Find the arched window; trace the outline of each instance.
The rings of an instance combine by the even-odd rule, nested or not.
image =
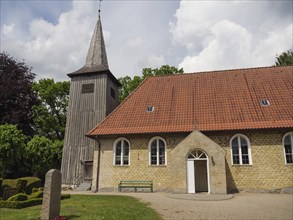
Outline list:
[[[149,143],[149,165],[166,165],[167,161],[166,160],[166,144],[165,140],[159,137],[155,137],[151,139]]]
[[[114,147],[113,151],[114,153],[114,157],[113,164],[119,166],[125,165],[129,165],[130,163],[130,144],[128,140],[124,138],[118,138],[114,143]]]
[[[285,160],[287,164],[293,164],[293,132],[288,132],[290,133],[286,133],[283,138],[283,144],[284,148]]]
[[[232,137],[230,142],[231,150],[231,156],[232,164],[235,165],[248,165],[252,164],[251,153],[251,149],[249,140],[245,135],[239,134],[237,134]]]

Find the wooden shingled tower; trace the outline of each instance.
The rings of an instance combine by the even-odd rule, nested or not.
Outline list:
[[[85,64],[82,68],[74,72],[67,74],[71,79],[70,93],[67,119],[61,168],[63,185],[78,185],[82,183],[91,182],[93,167],[93,153],[95,145],[95,141],[85,136],[85,134],[95,127],[99,123],[110,113],[116,108],[119,103],[118,95],[118,91],[120,84],[110,71],[108,65],[105,45],[103,35],[100,14],[92,37]]]

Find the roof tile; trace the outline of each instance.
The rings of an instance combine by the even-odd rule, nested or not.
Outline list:
[[[89,136],[119,134],[156,133],[163,132],[187,132],[197,129],[202,131],[221,130],[250,129],[270,128],[293,127],[293,66],[286,66],[284,67],[268,67],[245,69],[207,72],[188,74],[173,75],[160,77],[151,77],[146,80],[119,106],[101,123],[95,128],[88,133]],[[269,106],[263,106],[259,103],[266,98],[270,104]],[[154,112],[147,112],[147,106],[154,106]]]

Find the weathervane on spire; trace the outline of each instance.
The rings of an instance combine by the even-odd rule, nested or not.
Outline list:
[[[99,0],[99,7],[98,14],[100,18],[101,8],[101,1],[103,0]]]

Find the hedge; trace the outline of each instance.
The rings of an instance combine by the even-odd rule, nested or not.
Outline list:
[[[32,193],[33,188],[38,188],[42,186],[41,179],[40,179],[36,177],[24,177],[19,179],[23,180],[27,180],[26,189],[26,194],[28,194],[28,195]]]
[[[42,198],[35,198],[37,199],[33,199],[24,201],[1,201],[0,199],[0,207],[6,208],[19,209],[32,206],[38,205],[42,204]]]
[[[66,199],[72,198],[71,197],[71,195],[69,194],[62,194],[61,196],[61,200]]]
[[[7,201],[23,201],[28,200],[28,195],[23,193],[19,193],[15,195],[10,197],[10,198],[7,199]]]
[[[12,188],[16,188],[18,179],[3,179],[2,185],[8,186]]]
[[[42,186],[41,179],[40,179],[36,177],[22,177],[24,178],[12,179],[4,179],[2,180],[2,184],[0,184],[0,196],[2,196],[4,187],[8,186],[11,188],[18,188],[20,191],[25,193],[29,195],[30,194],[32,193],[33,188],[38,188]]]
[[[26,191],[26,187],[28,180],[24,179],[18,179],[17,182],[17,186],[16,187],[19,191],[20,192],[25,193]]]
[[[34,198],[36,199],[31,199],[24,201],[4,201],[0,200],[0,207],[5,208],[19,209],[42,204],[42,198]],[[61,196],[61,200],[66,199],[72,198],[70,194],[62,194]]]
[[[30,194],[28,198],[31,199],[38,198],[42,198],[43,196],[43,191],[39,191],[35,192],[32,192],[34,193]]]

